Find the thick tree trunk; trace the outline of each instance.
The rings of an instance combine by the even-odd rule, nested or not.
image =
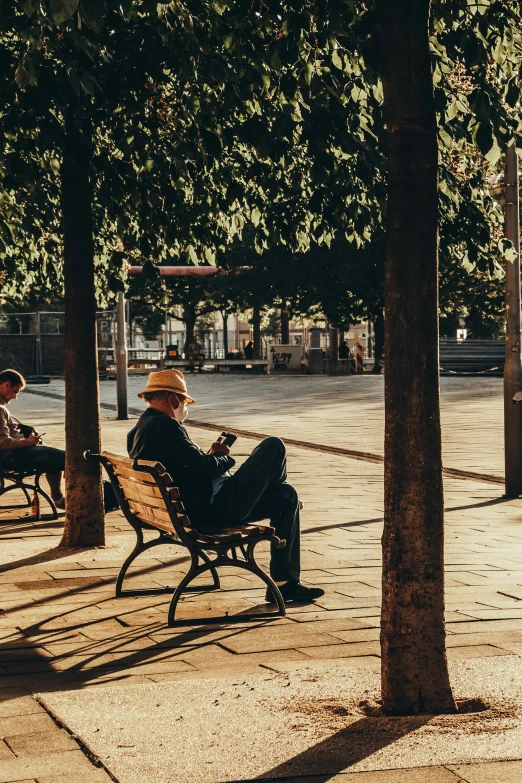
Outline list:
[[[252,320],[253,326],[253,359],[261,359],[261,313],[259,307],[253,307],[253,316]]]
[[[98,384],[94,256],[92,215],[91,132],[89,124],[75,116],[67,117],[62,175],[62,202],[64,234],[65,332],[66,443],[66,516],[61,546],[68,547],[104,546],[104,515],[100,467],[97,462],[84,460],[83,453],[87,450],[97,453],[100,449],[99,391]]]
[[[289,325],[290,321],[289,312],[287,309],[281,309],[281,344],[288,345],[290,344],[290,336]]]
[[[382,372],[384,349],[384,335],[385,329],[384,314],[381,312],[375,317],[373,322],[374,330],[374,340],[373,353],[374,362],[372,370],[372,374],[381,374]]]
[[[455,705],[449,681],[445,645],[443,555],[443,497],[439,397],[437,259],[438,238],[437,157],[436,121],[428,36],[430,0],[378,0],[376,8],[384,90],[384,108],[389,141],[387,235],[385,289],[386,306],[385,445],[385,518],[383,540],[383,596],[381,630],[383,708],[387,714],[410,714],[455,711]]]

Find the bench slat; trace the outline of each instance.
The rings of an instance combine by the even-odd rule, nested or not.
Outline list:
[[[152,475],[144,471],[137,471],[123,467],[119,466],[114,466],[115,473],[118,477],[122,476],[126,478],[134,479],[136,481],[140,483],[147,483],[156,486],[156,481]]]
[[[161,491],[157,485],[151,485],[147,483],[138,483],[134,480],[127,479],[118,475],[117,477],[121,488],[125,491],[127,489],[135,491],[139,491],[143,497],[151,497],[162,498]]]
[[[130,509],[137,515],[144,514],[149,518],[156,519],[162,522],[170,524],[173,530],[174,528],[169,513],[165,510],[146,505],[146,504],[133,500],[128,501]]]
[[[177,537],[177,534],[168,513],[133,501],[129,501],[129,507],[134,514],[143,521],[150,525],[173,534]]]
[[[143,493],[141,486],[136,485],[133,487],[122,487],[123,493],[126,498],[149,506],[161,509],[167,513],[168,513],[164,499],[160,496],[152,495]]]
[[[105,458],[113,464],[113,466],[116,465],[127,468],[132,469],[133,462],[130,458],[109,452],[103,451],[100,455]]]

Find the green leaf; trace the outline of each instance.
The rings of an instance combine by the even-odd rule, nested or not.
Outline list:
[[[17,86],[21,89],[23,89],[29,85],[30,81],[30,75],[22,62],[18,66],[15,73],[15,79]]]
[[[494,167],[500,158],[501,154],[501,150],[497,142],[497,138],[493,138],[493,143],[491,148],[485,156],[486,160]]]
[[[492,148],[494,143],[491,123],[487,121],[483,121],[478,125],[475,137],[475,141],[479,149],[483,155],[487,155]]]
[[[78,0],[49,0],[49,4],[52,17],[56,24],[61,24],[72,17],[78,8]]]
[[[505,98],[506,102],[510,107],[514,108],[520,99],[520,88],[518,84],[516,78],[510,82]]]
[[[332,54],[331,60],[333,65],[339,70],[343,70],[344,66],[343,61],[336,49]]]
[[[223,41],[224,45],[227,50],[231,50],[233,47],[235,42],[235,38],[234,33],[230,32],[224,36]]]
[[[314,64],[309,61],[306,63],[304,77],[307,84],[308,85],[310,85],[312,77],[314,73]]]
[[[213,11],[219,15],[221,15],[226,11],[228,6],[227,2],[223,2],[222,0],[216,0],[212,5],[212,7]]]
[[[81,86],[77,71],[72,68],[67,68],[67,75],[68,81],[72,89],[79,98],[81,94]]]
[[[107,12],[106,4],[105,0],[80,0],[79,5],[79,11],[83,22],[91,29],[96,32],[98,32],[102,29],[104,18]]]
[[[261,218],[261,214],[260,210],[256,207],[254,207],[251,212],[250,219],[253,225],[256,227],[259,225]]]

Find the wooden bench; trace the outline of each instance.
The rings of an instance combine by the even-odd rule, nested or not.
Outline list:
[[[32,503],[32,498],[29,493],[35,492],[46,500],[51,510],[51,519],[57,519],[58,517],[56,506],[52,499],[40,485],[40,480],[43,473],[29,470],[24,471],[11,468],[6,463],[0,464],[0,497],[14,490],[19,489],[25,494],[26,503],[21,506],[19,504],[3,506],[0,507],[5,508],[31,507]],[[5,482],[10,482],[9,486]]]
[[[86,459],[98,459],[106,470],[124,515],[135,531],[137,539],[134,549],[123,564],[116,581],[116,596],[152,594],[163,592],[174,592],[168,614],[169,627],[181,623],[174,618],[180,597],[194,579],[208,570],[212,574],[213,586],[205,589],[218,589],[220,585],[217,569],[224,566],[243,569],[258,576],[268,587],[277,603],[278,612],[241,614],[236,617],[242,620],[264,617],[284,616],[286,612],[283,599],[275,582],[257,564],[254,554],[255,547],[263,540],[272,543],[278,548],[283,548],[287,543],[276,536],[274,528],[256,525],[226,528],[217,534],[209,535],[203,534],[193,528],[182,503],[179,491],[161,463],[151,461],[135,461],[106,451],[98,455],[85,452]],[[125,575],[131,563],[143,552],[153,547],[164,544],[177,545],[187,549],[191,557],[191,564],[188,572],[176,588],[123,591],[122,586]],[[159,535],[151,540],[144,541],[143,532],[156,531]],[[237,618],[227,616],[222,618],[212,618],[212,622],[233,620]]]

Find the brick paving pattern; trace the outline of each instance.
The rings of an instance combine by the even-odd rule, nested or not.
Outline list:
[[[222,591],[194,594],[180,602],[179,616],[188,622],[182,629],[167,628],[168,595],[114,599],[114,580],[135,536],[119,512],[108,515],[106,549],[65,552],[54,548],[61,538],[62,520],[31,522],[28,509],[0,510],[0,528],[3,545],[0,581],[0,783],[60,783],[71,778],[68,771],[73,767],[75,783],[110,780],[106,772],[94,766],[71,735],[56,725],[32,696],[34,692],[248,673],[269,669],[280,671],[337,660],[339,665],[376,666],[379,660],[380,538],[382,531],[382,465],[293,447],[289,449],[289,478],[306,504],[303,514],[303,582],[325,586],[327,594],[313,606],[290,606],[287,617],[276,622],[201,626],[196,619],[247,610],[263,601],[264,589],[252,574],[225,572]],[[503,500],[502,487],[482,481],[446,479],[446,578],[449,658],[519,654],[522,650],[522,500]],[[194,378],[195,396],[204,401],[190,412],[195,419],[379,453],[382,426],[381,379],[291,379],[240,379]],[[500,475],[502,443],[498,420],[499,379],[453,381],[446,383],[445,422],[446,464]],[[307,782],[340,781],[402,783],[460,781],[478,783],[522,781],[522,763],[506,762],[461,767],[305,778]],[[129,584],[138,587],[174,585],[185,572],[188,560],[178,549],[165,547],[146,554],[132,565]],[[29,394],[17,400],[15,414],[45,430],[48,443],[63,445],[63,402]],[[108,413],[103,422],[104,448],[123,453],[129,422],[115,422]],[[239,438],[233,449],[239,463],[253,449],[253,440]],[[204,449],[213,441],[213,432],[191,428],[191,435]],[[356,381],[343,405],[342,396],[352,380]],[[110,402],[109,386],[102,386],[103,398]],[[258,559],[267,565],[267,550]],[[144,380],[132,379],[133,388]]]

